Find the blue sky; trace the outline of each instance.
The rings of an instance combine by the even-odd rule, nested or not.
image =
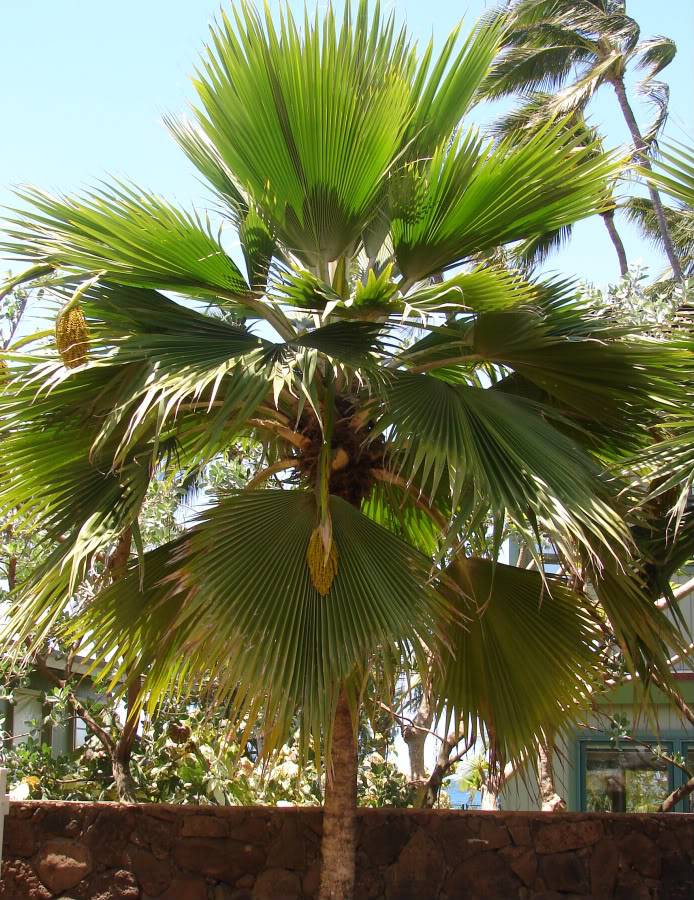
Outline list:
[[[120,0],[116,3],[90,0],[1,0],[0,28],[5,37],[0,57],[1,111],[5,126],[0,148],[0,205],[12,203],[11,185],[32,183],[45,188],[71,192],[108,174],[126,176],[181,203],[204,205],[206,194],[194,171],[160,122],[164,112],[183,112],[192,95],[190,77],[207,33],[207,26],[221,6],[219,0]],[[694,139],[694,3],[690,0],[630,0],[628,10],[641,24],[643,37],[659,33],[674,37],[679,45],[678,57],[665,74],[671,87],[671,119],[665,134],[678,140]],[[601,283],[617,279],[618,266],[598,220],[579,224],[572,245],[551,259],[551,267]],[[491,4],[482,0],[471,0],[466,4],[445,0],[383,0],[384,8],[394,7],[418,38],[442,40],[461,16],[471,23]],[[603,128],[611,145],[618,145],[628,140],[615,99],[605,87],[592,104],[592,120]],[[656,275],[664,261],[623,222],[619,222],[631,260],[648,262]],[[637,103],[638,118],[645,124],[650,113]],[[292,2],[293,8],[302,9],[304,3]]]

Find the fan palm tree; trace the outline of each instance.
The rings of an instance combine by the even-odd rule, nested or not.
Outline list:
[[[501,46],[502,25],[479,28],[462,41],[456,28],[436,60],[430,44],[420,57],[405,33],[363,1],[337,25],[332,12],[300,26],[287,11],[277,24],[243,4],[216,25],[197,73],[194,123],[170,121],[174,136],[216,193],[216,217],[237,230],[241,251],[236,262],[206,214],[183,211],[141,188],[118,182],[69,198],[26,188],[7,226],[6,251],[30,262],[29,282],[50,269],[50,290],[62,300],[54,334],[4,353],[10,376],[0,402],[0,507],[32,518],[55,549],[19,591],[4,635],[40,646],[55,629],[92,558],[129,530],[139,548],[138,516],[149,480],[171,469],[193,474],[245,435],[263,443],[266,462],[242,490],[217,499],[181,537],[132,561],[129,574],[110,585],[64,627],[115,668],[113,685],[141,676],[151,705],[170,691],[184,694],[204,678],[253,728],[261,718],[265,750],[272,751],[298,721],[303,742],[327,758],[321,898],[352,897],[355,865],[356,723],[360,693],[370,671],[392,672],[402,655],[430,663],[438,715],[493,732],[499,760],[520,759],[531,744],[562,725],[596,674],[594,597],[612,622],[628,667],[636,673],[667,669],[667,643],[677,644],[676,631],[639,587],[621,485],[606,477],[606,467],[646,443],[665,406],[677,402],[679,372],[689,361],[678,347],[628,334],[584,305],[568,281],[535,282],[503,268],[467,263],[495,247],[522,241],[596,213],[620,164],[560,124],[547,126],[526,142],[490,144],[459,124]],[[502,565],[495,557],[509,523],[534,552],[539,572]],[[595,593],[589,597],[577,580],[541,575],[540,538],[551,540],[570,572],[588,573]],[[479,533],[494,553],[474,555]]]
[[[636,159],[643,168],[650,169],[649,147],[667,115],[668,89],[655,78],[674,58],[677,49],[673,40],[661,36],[641,41],[638,23],[626,13],[626,0],[515,0],[498,15],[510,23],[503,49],[482,91],[488,97],[498,97],[514,94],[528,95],[534,91],[558,91],[552,105],[553,112],[565,114],[575,109],[584,109],[596,91],[606,83],[613,88],[632,139]],[[625,74],[630,67],[645,69],[647,75],[640,88],[657,106],[659,111],[654,124],[647,135],[642,134],[630,103],[625,84]],[[667,258],[676,279],[682,280],[681,267],[656,185],[648,181],[649,192]]]

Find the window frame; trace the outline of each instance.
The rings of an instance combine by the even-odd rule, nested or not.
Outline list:
[[[581,812],[587,812],[587,749],[592,745],[600,749],[614,743],[607,732],[584,732],[580,733],[576,742],[576,779],[577,801],[576,808]],[[685,758],[689,749],[694,750],[694,735],[688,735],[681,732],[666,731],[658,735],[638,731],[634,736],[635,741],[661,745],[666,748],[670,755],[680,754]],[[684,774],[680,769],[667,762],[669,793],[678,788],[686,781]],[[683,798],[671,812],[688,812],[687,806],[690,798]],[[628,746],[632,741],[621,741],[622,745]],[[629,815],[634,813],[624,813]]]
[[[70,716],[69,725],[69,752],[74,753],[83,747],[90,736],[90,731],[86,723],[83,718],[75,713]],[[77,728],[80,721],[84,723],[85,729],[85,735],[82,744],[77,745]]]
[[[681,754],[686,761],[688,750],[694,752],[694,733],[692,735],[684,738],[681,742]],[[688,796],[684,798],[678,806],[677,811],[690,813],[694,813],[694,809],[689,808],[690,804],[694,805],[694,792]],[[678,769],[679,780],[676,787],[679,787],[686,783],[687,779],[685,773]],[[682,809],[678,809],[681,805]]]

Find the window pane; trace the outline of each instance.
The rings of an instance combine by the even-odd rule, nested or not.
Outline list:
[[[649,751],[636,748],[620,749],[588,747],[586,751],[586,807],[587,811],[644,812],[655,811],[669,792],[669,776],[667,763],[654,757]]]
[[[17,691],[13,717],[13,742],[15,746],[27,743],[30,738],[40,743],[43,715],[42,703],[39,695]]]
[[[75,750],[81,747],[85,744],[87,737],[87,726],[83,719],[79,717],[75,717],[74,722],[74,736],[73,745]]]
[[[694,771],[694,747],[690,747],[687,749],[686,760],[686,765],[690,772]],[[694,793],[689,795],[685,802],[685,810],[694,814]]]

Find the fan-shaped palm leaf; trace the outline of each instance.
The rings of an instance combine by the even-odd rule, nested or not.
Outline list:
[[[220,692],[242,713],[263,708],[270,736],[280,743],[298,709],[308,732],[317,736],[330,721],[340,684],[365,660],[377,641],[402,640],[420,647],[430,628],[447,617],[446,604],[428,584],[430,560],[338,498],[330,499],[338,572],[325,598],[312,585],[306,555],[310,536],[319,518],[314,495],[299,491],[263,491],[237,494],[221,501],[195,528],[172,545],[146,555],[144,589],[137,590],[138,572],[106,591],[92,606],[84,629],[104,654],[117,648],[131,672],[133,665],[149,669],[154,701],[174,677],[182,689],[204,675],[213,674]],[[123,642],[124,629],[131,635]]]
[[[401,185],[393,198],[393,240],[398,266],[411,283],[499,245],[520,240],[554,229],[599,211],[606,180],[618,170],[617,159],[596,153],[561,125],[548,126],[521,146],[506,141],[491,151],[473,131],[455,139],[452,147],[439,147],[428,165],[419,170],[408,167],[395,177],[395,183]]]
[[[464,723],[472,733],[482,723],[492,726],[502,759],[519,762],[526,751],[529,733],[539,739],[548,730],[561,728],[589,704],[591,688],[601,678],[596,650],[599,633],[592,618],[583,608],[582,600],[557,579],[483,559],[470,558],[458,561],[447,570],[461,593],[448,592],[451,600],[466,619],[448,631],[449,646],[441,651],[448,659],[438,674],[435,670],[435,695],[447,698],[446,716]],[[547,683],[552,683],[552,692],[546,689]]]

